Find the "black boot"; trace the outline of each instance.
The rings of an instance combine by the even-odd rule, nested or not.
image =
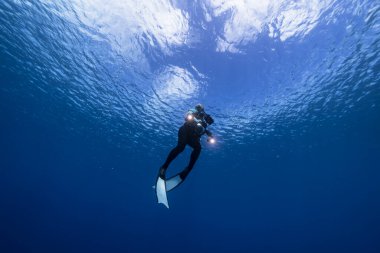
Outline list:
[[[159,177],[164,180],[165,180],[166,169],[168,168],[160,167],[159,173]]]
[[[185,179],[190,172],[191,170],[187,167],[181,172],[179,173],[181,174],[179,174],[182,180],[186,180]]]

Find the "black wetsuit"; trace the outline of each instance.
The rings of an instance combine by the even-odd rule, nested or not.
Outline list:
[[[167,158],[165,162],[161,167],[160,172],[160,177],[165,179],[165,174],[166,170],[170,164],[180,153],[184,151],[186,144],[193,148],[188,166],[179,174],[182,179],[185,179],[192,169],[200,154],[202,148],[200,142],[200,138],[203,134],[207,134],[208,136],[212,136],[211,132],[206,129],[207,126],[213,123],[213,119],[208,115],[204,112],[200,113],[192,111],[189,111],[190,114],[194,116],[194,120],[186,121],[180,128],[178,132],[178,142],[176,147],[172,149]]]

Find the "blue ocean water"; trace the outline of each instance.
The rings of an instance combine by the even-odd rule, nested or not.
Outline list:
[[[2,0],[0,7],[0,252],[278,252],[380,252],[380,5],[378,1],[364,0],[279,1],[209,0],[200,1],[42,0]],[[168,194],[170,209],[158,204],[152,188],[160,166],[177,141],[177,134],[185,112],[201,101],[216,121],[210,128],[218,141],[214,146],[202,139],[202,154],[184,184]],[[168,174],[175,174],[186,166],[191,151],[189,147],[170,166]]]

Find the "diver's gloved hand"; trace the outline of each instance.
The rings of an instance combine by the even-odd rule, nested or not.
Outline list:
[[[207,124],[210,125],[214,123],[214,121],[212,117],[210,115],[206,114],[204,118]]]

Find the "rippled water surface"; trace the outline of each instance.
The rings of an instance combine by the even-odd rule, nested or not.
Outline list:
[[[69,0],[2,0],[0,4],[0,114],[1,118],[0,213],[0,252],[179,252],[228,252],[379,252],[378,231],[380,224],[380,165],[380,5],[378,1],[356,1],[312,0],[308,1],[238,0],[173,1]],[[184,112],[201,101],[216,121],[211,128],[218,140],[214,147],[204,143],[201,157],[185,185],[168,196],[172,207],[169,211],[156,204],[152,186],[159,167],[176,141],[178,128],[182,123]],[[189,154],[189,149],[173,163],[172,173],[186,164]]]

